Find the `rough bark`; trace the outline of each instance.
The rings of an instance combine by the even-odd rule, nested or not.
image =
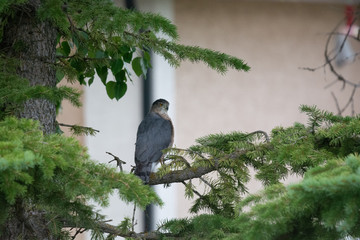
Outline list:
[[[2,51],[6,53],[8,57],[18,59],[20,64],[17,71],[20,76],[29,80],[31,86],[38,85],[53,87],[56,86],[55,68],[54,67],[56,50],[56,41],[57,31],[49,22],[39,21],[36,16],[36,12],[42,2],[39,0],[29,0],[28,3],[18,8],[16,14],[11,18],[7,18],[8,21],[4,29],[4,35],[0,46]],[[16,203],[12,208],[4,228],[0,230],[1,235],[0,240],[21,239],[56,239],[51,233],[43,214],[34,208],[32,204],[22,199],[18,199]],[[53,103],[45,99],[31,99],[25,102],[22,109],[19,110],[18,117],[35,119],[40,121],[45,134],[55,133],[56,106]]]
[[[1,44],[1,48],[6,50],[8,56],[19,60],[20,64],[18,71],[20,76],[29,80],[31,86],[38,85],[53,87],[56,86],[55,70],[54,66],[56,54],[56,41],[57,31],[49,22],[39,21],[36,17],[36,11],[41,4],[41,0],[30,0],[27,4],[18,9],[14,17],[9,19],[4,31],[3,40]],[[23,108],[17,115],[22,118],[29,118],[39,120],[42,124],[44,133],[47,134],[55,132],[55,127],[56,109],[54,104],[45,99],[32,99],[25,102]]]
[[[27,204],[23,201],[19,199],[16,203],[12,208],[4,228],[0,230],[0,240],[28,239],[34,239],[49,240],[56,239],[51,232],[48,225],[48,222],[45,218],[43,213],[35,209],[32,209],[31,204]]]

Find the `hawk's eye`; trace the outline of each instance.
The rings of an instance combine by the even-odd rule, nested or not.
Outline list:
[[[160,106],[163,106],[163,103],[160,103]]]

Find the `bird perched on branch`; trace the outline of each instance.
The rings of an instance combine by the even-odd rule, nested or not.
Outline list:
[[[152,163],[162,162],[164,157],[162,150],[172,146],[174,137],[174,130],[173,125],[170,118],[167,113],[169,106],[169,102],[163,99],[158,99],[153,103],[151,108],[149,112],[145,117],[138,127],[136,144],[135,153],[135,162],[136,166],[135,170],[135,174],[141,178],[146,185],[149,181],[149,177],[152,169]]]

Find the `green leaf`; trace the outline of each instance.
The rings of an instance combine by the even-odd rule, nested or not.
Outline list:
[[[118,100],[125,95],[125,94],[127,90],[127,86],[125,82],[119,82],[109,81],[106,85],[106,90],[108,95],[110,99],[114,99]]]
[[[64,72],[58,69],[56,72],[56,76],[57,82],[58,83],[64,78],[65,74],[63,73]]]
[[[106,66],[102,66],[100,67],[96,67],[96,70],[97,74],[100,78],[104,85],[106,85],[106,83],[108,72],[108,68]]]
[[[123,56],[124,61],[128,63],[130,63],[132,59],[132,52],[127,52],[129,53],[125,53]]]
[[[113,99],[115,96],[115,88],[116,82],[112,81],[108,81],[110,82],[106,83],[106,91],[110,99]]]
[[[116,82],[125,82],[126,78],[126,75],[125,70],[122,70],[115,75]]]
[[[93,77],[95,74],[95,70],[92,68],[88,68],[90,69],[86,69],[85,74],[84,72],[85,77]]]
[[[88,40],[89,38],[89,37],[88,33],[87,33],[83,31],[79,31],[78,34],[78,35],[81,41],[82,40]]]
[[[123,59],[126,63],[130,63],[132,59],[133,52],[130,48],[126,46],[124,46],[120,47],[120,50],[119,50],[123,57]]]
[[[64,56],[69,56],[69,55],[71,51],[71,49],[69,43],[66,41],[64,41],[61,43],[61,47],[63,51]]]
[[[61,48],[57,48],[56,51],[56,56],[64,56],[63,51]]]
[[[132,63],[132,67],[136,75],[139,76],[143,74],[145,77],[146,75],[147,69],[144,63],[144,62],[143,58],[139,57],[137,57],[133,59]]]
[[[86,63],[83,61],[79,59],[71,59],[70,64],[72,67],[76,69],[78,73],[81,73],[85,71],[86,67]]]
[[[110,64],[111,70],[114,75],[115,75],[121,71],[123,67],[124,63],[123,62],[120,58],[116,59],[113,59]]]
[[[119,47],[119,53],[121,53],[123,55],[127,53],[131,52],[131,51],[130,47],[126,46],[127,45],[123,45]]]
[[[95,55],[96,58],[105,58],[106,56],[105,52],[100,50],[98,50]]]
[[[80,46],[79,41],[75,35],[72,35],[72,41],[77,49],[78,47],[79,49],[79,44]]]
[[[90,77],[90,79],[88,81],[88,85],[91,86],[91,84],[92,84],[94,80],[94,76]]]
[[[125,82],[116,82],[115,89],[114,88],[115,96],[116,100],[118,100],[124,96],[127,90],[127,86]]]
[[[94,49],[90,48],[88,50],[88,54],[87,54],[89,58],[95,58],[95,54]]]
[[[80,74],[79,76],[78,74],[78,80],[81,85],[86,85],[85,78],[84,74]]]
[[[56,44],[57,46],[60,42],[60,38],[61,40],[62,35],[58,33],[56,39]]]
[[[82,44],[80,44],[77,48],[77,54],[82,57],[85,57],[86,56],[88,52],[88,48]]]
[[[147,68],[151,67],[151,57],[149,52],[148,51],[144,51],[144,58],[143,58],[145,65]]]

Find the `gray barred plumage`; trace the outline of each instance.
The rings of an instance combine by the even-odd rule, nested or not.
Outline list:
[[[170,118],[167,113],[169,106],[169,102],[163,99],[158,99],[153,103],[150,111],[143,120],[138,127],[136,144],[135,151],[135,162],[136,166],[135,170],[135,174],[141,178],[146,185],[149,181],[149,177],[152,169],[152,164],[163,160],[163,155],[162,150],[172,146],[174,137],[174,130],[173,125]]]

